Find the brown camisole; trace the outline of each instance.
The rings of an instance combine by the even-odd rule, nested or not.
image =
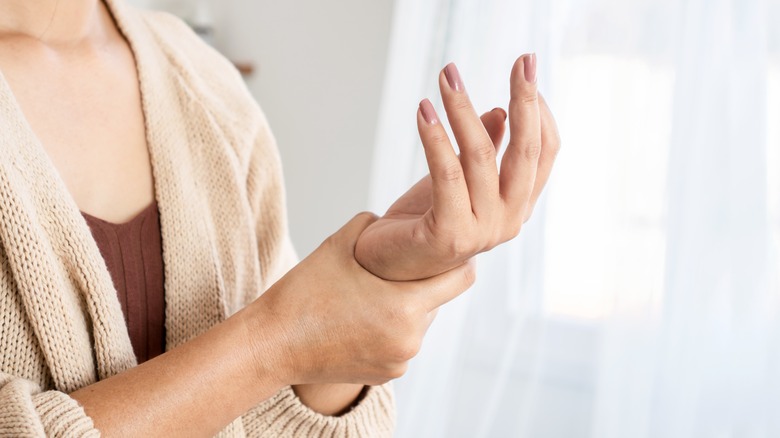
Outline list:
[[[107,266],[116,289],[137,361],[141,363],[163,353],[165,349],[165,317],[164,276],[162,252],[162,240],[157,203],[153,202],[136,216],[127,222],[120,224],[111,223],[82,212]]]

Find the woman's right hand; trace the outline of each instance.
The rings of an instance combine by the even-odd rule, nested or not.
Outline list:
[[[399,377],[405,372],[409,360],[418,352],[423,336],[431,322],[437,308],[469,288],[475,280],[475,269],[471,261],[440,275],[425,280],[396,282],[383,280],[366,271],[355,260],[354,249],[358,237],[377,217],[368,213],[361,213],[328,239],[317,249],[268,290],[248,308],[250,337],[256,355],[259,375],[277,374],[283,384],[328,383],[355,383],[377,385]],[[268,351],[278,352],[269,356]]]

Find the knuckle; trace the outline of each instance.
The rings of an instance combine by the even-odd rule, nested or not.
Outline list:
[[[393,380],[397,379],[401,377],[405,374],[408,369],[408,363],[404,362],[393,366],[388,369],[387,376],[388,380]]]
[[[458,259],[471,256],[478,250],[472,238],[455,235],[452,235],[448,240],[446,246],[446,250],[449,256],[453,258]]]
[[[520,102],[525,105],[535,105],[539,103],[538,93],[534,92],[530,93],[528,93],[522,94],[519,98]]]
[[[320,248],[325,248],[326,250],[335,248],[340,246],[340,243],[341,239],[338,233],[329,236],[321,243]]]
[[[508,240],[512,239],[516,237],[520,234],[523,224],[527,219],[526,219],[522,221],[513,221],[513,223],[509,226],[508,233]]]
[[[556,157],[561,148],[561,139],[560,135],[557,131],[553,129],[551,133],[549,129],[547,129],[543,125],[543,142],[546,155],[548,152],[552,158]]]
[[[491,144],[487,144],[483,142],[480,142],[479,146],[475,147],[471,152],[471,154],[476,162],[483,165],[495,164],[496,154],[495,147]]]
[[[556,132],[554,135],[553,139],[553,143],[551,146],[551,152],[553,157],[557,156],[561,149],[561,139],[560,135]]]
[[[455,182],[460,181],[463,177],[463,173],[460,164],[457,160],[452,160],[445,164],[439,169],[437,173],[437,177],[441,180],[447,182]]]
[[[437,144],[441,144],[446,143],[450,140],[446,133],[442,130],[437,129],[432,132],[428,135],[428,139],[430,143]]]
[[[485,250],[491,250],[497,246],[512,238],[507,238],[506,232],[503,231],[501,227],[495,227],[494,229],[496,230],[491,237],[487,246]]]
[[[523,152],[524,158],[531,160],[538,160],[541,153],[541,143],[534,139],[535,140],[530,140],[523,143],[521,148]]]
[[[520,234],[522,228],[525,222],[526,214],[528,210],[528,205],[516,207],[508,211],[504,217],[506,226],[504,227],[506,234],[508,240],[513,238]]]
[[[451,105],[452,109],[459,111],[465,111],[471,109],[472,106],[470,102],[467,97],[463,96],[458,96],[458,98],[454,99]]]
[[[507,238],[507,240],[511,239],[519,235],[525,222],[526,214],[528,210],[528,206],[520,206],[507,211],[504,217],[506,225],[505,229]]]
[[[411,300],[405,300],[398,304],[393,315],[395,320],[400,323],[406,325],[410,324],[414,322],[418,314],[418,307],[416,303]]]
[[[398,356],[398,352],[404,350],[409,346],[410,340],[414,338],[414,331],[421,318],[425,313],[424,309],[417,299],[403,299],[399,300],[395,300],[392,305],[386,306],[386,309],[379,319],[369,322],[377,328],[376,336],[383,341],[383,344],[388,344],[388,351],[391,352],[391,356]]]
[[[463,271],[464,283],[467,288],[471,287],[476,281],[477,276],[476,269],[474,263],[468,263]]]
[[[420,345],[419,341],[412,339],[404,339],[395,343],[390,351],[391,360],[395,362],[405,362],[412,359],[419,351]]]

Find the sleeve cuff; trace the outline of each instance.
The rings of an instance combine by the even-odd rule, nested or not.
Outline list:
[[[55,391],[48,391],[32,396],[33,403],[45,430],[46,436],[53,437],[100,437],[99,432],[78,402],[64,393]]]
[[[392,437],[395,420],[395,409],[393,393],[389,383],[381,386],[373,386],[368,388],[363,399],[348,412],[338,417],[328,416],[315,412],[301,402],[290,386],[285,388],[244,417],[244,427],[248,437],[308,437],[313,435],[322,436],[355,436]]]

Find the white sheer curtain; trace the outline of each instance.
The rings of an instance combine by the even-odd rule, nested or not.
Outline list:
[[[414,122],[415,105],[424,96],[437,98],[436,79],[439,69],[451,59],[457,63],[473,100],[481,111],[508,104],[508,70],[517,55],[533,50],[539,55],[539,84],[559,122],[564,145],[546,195],[519,239],[480,257],[478,284],[441,311],[409,373],[397,383],[400,437],[780,437],[780,294],[777,250],[780,240],[780,0],[397,0],[373,175],[373,208],[380,212],[426,170]]]

